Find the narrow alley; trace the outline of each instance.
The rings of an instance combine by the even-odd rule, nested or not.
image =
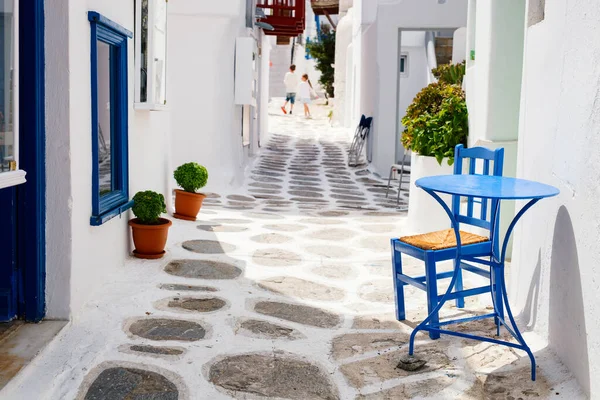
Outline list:
[[[327,122],[326,115],[330,108],[320,105],[312,108],[316,119],[305,119],[299,115],[283,115],[277,106],[271,108],[271,120],[275,132],[267,142],[254,167],[245,189],[240,195],[230,195],[206,200],[207,205],[236,210],[250,210],[270,212],[281,212],[340,209],[350,211],[354,210],[371,211],[391,210],[396,217],[396,208],[406,208],[408,204],[408,185],[405,181],[399,204],[397,201],[397,182],[393,184],[387,199],[385,194],[388,182],[375,177],[363,168],[349,168],[347,163],[349,144],[348,130],[343,128],[331,128]],[[302,114],[301,110],[295,112]]]
[[[385,200],[385,182],[359,168],[351,169],[345,164],[349,139],[343,131],[330,127],[323,108],[314,120],[271,114],[272,139],[264,146],[243,190],[230,194],[212,194],[195,223],[174,219],[166,256],[163,260],[145,261],[132,258],[95,294],[94,299],[58,336],[3,392],[3,399],[127,399],[142,395],[154,399],[243,399],[266,398],[313,399],[394,399],[417,398],[448,399],[569,398],[577,384],[546,349],[536,353],[541,370],[538,382],[529,380],[527,357],[503,347],[446,337],[434,342],[420,333],[416,353],[425,365],[402,365],[411,329],[426,316],[425,295],[407,287],[408,320],[403,324],[395,320],[389,240],[403,230],[404,213],[395,211],[395,195]],[[493,320],[468,325],[489,334],[494,332]],[[407,271],[417,274],[422,266],[407,258],[404,265]],[[450,306],[443,315],[463,314]]]

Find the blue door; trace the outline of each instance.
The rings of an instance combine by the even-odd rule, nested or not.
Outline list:
[[[0,323],[18,318],[36,322],[43,318],[45,311],[45,137],[44,23],[44,0],[0,0]],[[15,102],[15,83],[18,76],[19,102]],[[15,71],[15,62],[18,58],[19,69]],[[17,33],[14,29],[15,25],[20,29]],[[20,24],[14,24],[17,17]],[[22,179],[26,172],[26,181]]]
[[[16,236],[16,192],[15,188],[0,189],[0,297],[0,322],[6,322],[15,318],[17,314],[17,291]]]

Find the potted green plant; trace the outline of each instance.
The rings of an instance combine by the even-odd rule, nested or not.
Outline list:
[[[174,177],[177,183],[183,190],[175,190],[175,213],[173,216],[180,219],[195,221],[203,201],[207,196],[196,191],[205,186],[208,179],[208,173],[205,167],[194,162],[189,162],[178,167],[174,173]]]
[[[461,65],[440,67],[432,72],[440,78],[438,82],[430,84],[419,93],[408,108],[405,117],[401,120],[405,128],[402,137],[402,143],[405,148],[412,151],[411,162],[411,182],[409,199],[408,228],[414,233],[418,233],[447,228],[447,217],[444,211],[434,199],[415,185],[416,180],[426,176],[453,174],[454,151],[456,144],[466,144],[468,133],[468,115],[465,94],[460,85],[464,71]]]
[[[403,133],[402,140],[404,147],[421,156],[435,157],[440,166],[445,158],[448,165],[452,165],[455,145],[466,144],[468,133],[468,115],[464,92],[460,86],[447,84],[438,82],[428,85],[416,96],[412,104],[408,107],[406,115],[402,120],[405,129]]]
[[[142,191],[137,193],[133,198],[134,203],[132,210],[136,218],[130,220],[129,223],[132,229],[132,234],[135,247],[134,254],[136,257],[146,259],[157,259],[164,256],[169,227],[172,225],[172,221],[160,217],[166,210],[165,200],[163,195],[152,191]]]

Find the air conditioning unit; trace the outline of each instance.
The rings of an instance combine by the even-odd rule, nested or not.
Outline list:
[[[255,39],[250,37],[238,37],[236,40],[235,63],[235,105],[247,105],[256,106],[258,87],[258,77],[259,59],[257,43]]]

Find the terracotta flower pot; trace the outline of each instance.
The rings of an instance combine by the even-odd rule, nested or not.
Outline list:
[[[203,200],[206,198],[206,195],[198,193],[192,193],[181,190],[175,190],[176,194],[175,199],[175,213],[173,216],[176,218],[192,221],[195,221],[202,205]]]
[[[134,254],[137,258],[152,259],[157,259],[162,257],[165,253],[165,248],[167,240],[169,227],[172,225],[172,221],[164,218],[160,218],[160,224],[154,225],[147,225],[138,223],[138,218],[129,221],[129,224],[132,228],[132,234],[135,247]]]

